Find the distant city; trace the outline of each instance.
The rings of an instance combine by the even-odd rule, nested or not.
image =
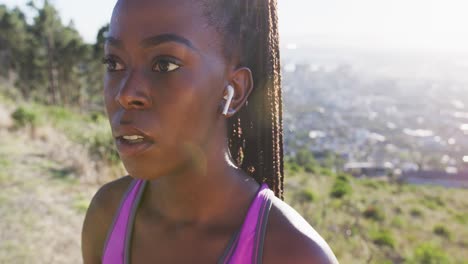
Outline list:
[[[435,184],[450,187],[468,187],[468,102],[468,79],[463,70],[468,73],[468,64],[464,64],[453,55],[407,54],[326,50],[312,47],[299,47],[294,44],[289,44],[283,53],[283,86],[285,101],[284,123],[285,127],[285,154],[294,156],[298,149],[306,149],[317,155],[324,152],[334,153],[344,160],[344,167],[335,169],[348,171],[356,176],[381,177],[396,176],[409,182]],[[454,56],[454,61],[448,58]]]

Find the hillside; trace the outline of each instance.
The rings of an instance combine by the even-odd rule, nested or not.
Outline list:
[[[97,114],[88,116],[57,108],[23,104],[23,113],[35,113],[30,125],[26,124],[21,128],[11,129],[12,124],[7,119],[19,106],[5,100],[0,101],[0,141],[0,217],[0,263],[81,263],[80,242],[80,231],[85,211],[93,194],[102,183],[123,173],[122,169],[112,153],[105,119]],[[288,171],[286,179],[286,201],[295,207],[328,241],[342,263],[468,263],[468,190],[402,185],[376,180],[358,180],[345,175],[326,174],[322,175],[307,173],[300,168],[296,172]],[[2,128],[2,122],[9,125],[10,129]]]
[[[341,263],[468,263],[468,203],[466,199],[468,190],[458,189],[446,189],[439,187],[400,185],[372,179],[356,179],[333,176],[316,175],[304,173],[298,173],[286,178],[286,200],[305,216],[308,221],[321,233],[331,246]],[[331,197],[343,195],[340,199]]]

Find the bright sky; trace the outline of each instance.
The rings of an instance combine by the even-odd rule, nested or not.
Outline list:
[[[424,49],[442,51],[468,51],[468,0],[323,0],[279,0],[280,20],[280,29],[283,41],[292,37],[309,36],[312,40],[322,38],[334,43],[362,47],[379,47],[407,49]],[[98,29],[109,19],[115,0],[50,0],[59,9],[64,21],[73,20],[76,27],[88,42],[93,42]],[[16,5],[23,7],[28,0],[0,0],[0,4],[6,4],[10,7]]]

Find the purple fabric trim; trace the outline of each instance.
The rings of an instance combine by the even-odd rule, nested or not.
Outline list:
[[[118,213],[120,212],[125,200],[127,199],[128,195],[133,188],[136,183],[136,181],[132,181],[130,185],[121,199],[119,206],[114,217],[111,225],[107,232],[107,235],[104,246],[103,254],[103,256],[107,247],[113,230],[116,223],[118,217]]]
[[[262,263],[263,257],[263,253],[264,243],[267,225],[268,223],[269,214],[272,206],[272,201],[271,196],[274,195],[273,192],[269,191],[266,195],[267,195],[267,200],[263,205],[263,211],[259,222],[257,227],[256,234],[255,255],[254,260],[253,258],[253,263]]]
[[[133,233],[133,228],[135,223],[135,219],[137,210],[139,207],[143,193],[144,192],[147,181],[141,181],[143,182],[137,191],[137,193],[132,205],[129,218],[127,222],[126,230],[126,234],[124,244],[124,263],[126,264],[130,263],[131,253],[131,241]]]
[[[263,201],[257,220],[254,244],[254,252],[252,255],[252,263],[256,263],[258,256],[260,246],[260,234],[261,236],[260,230],[262,226],[265,217],[265,213],[267,201],[265,201],[264,203]]]
[[[253,258],[258,250],[256,243],[256,237],[262,223],[259,221],[259,217],[262,217],[263,213],[262,213],[269,198],[269,192],[271,192],[266,184],[262,184],[259,192],[249,209],[241,230],[235,251],[229,259],[227,263],[240,263],[244,264],[251,263],[255,263],[257,261]]]
[[[238,244],[239,235],[240,229],[239,232],[236,232],[235,236],[231,242],[230,240],[230,242],[225,250],[225,252],[221,258],[219,259],[217,263],[220,264],[227,264],[229,260],[236,248],[237,243]]]
[[[102,263],[105,264],[124,264],[124,246],[127,226],[129,219],[131,209],[138,192],[142,184],[143,180],[133,180],[137,183],[132,185],[134,186],[122,202],[120,210],[116,214],[116,219],[108,240],[107,245],[104,252]]]

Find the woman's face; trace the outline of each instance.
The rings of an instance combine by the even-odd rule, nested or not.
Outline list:
[[[171,172],[185,165],[190,159],[190,153],[200,153],[217,128],[216,124],[222,121],[220,110],[224,89],[227,84],[227,67],[221,47],[221,38],[214,28],[208,24],[201,7],[193,1],[181,0],[120,0],[115,7],[105,48],[105,61],[108,67],[105,79],[105,104],[118,150],[122,160],[130,175],[138,178],[153,179]]]

